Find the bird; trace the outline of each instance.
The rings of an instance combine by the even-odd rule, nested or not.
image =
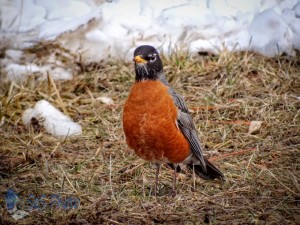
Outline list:
[[[176,93],[174,89],[169,84],[163,69],[162,61],[158,52],[153,46],[147,45],[141,45],[135,49],[133,56],[135,75],[135,81],[131,88],[123,109],[123,128],[127,145],[141,158],[156,165],[156,171],[154,189],[155,197],[157,192],[158,179],[160,168],[162,164],[168,164],[174,169],[173,180],[172,195],[176,195],[176,172],[180,165],[185,165],[197,175],[206,180],[212,180],[216,178],[223,182],[225,178],[222,172],[204,157],[202,149],[195,125],[184,100],[182,96]]]

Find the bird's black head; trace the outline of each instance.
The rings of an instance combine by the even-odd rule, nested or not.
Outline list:
[[[135,63],[136,81],[149,80],[154,80],[158,79],[161,72],[163,72],[163,67],[159,54],[155,48],[151,46],[147,45],[142,45],[135,49],[134,53],[134,57],[133,60]]]

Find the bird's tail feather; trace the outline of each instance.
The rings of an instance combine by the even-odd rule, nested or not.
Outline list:
[[[188,163],[187,167],[192,170],[194,169],[195,173],[200,177],[207,180],[212,180],[216,178],[222,180],[220,181],[225,181],[225,178],[222,172],[217,168],[210,162],[206,159],[204,158],[206,166],[207,172],[205,173],[202,168],[201,165],[189,164]]]

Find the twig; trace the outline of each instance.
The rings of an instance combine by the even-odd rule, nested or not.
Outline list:
[[[110,186],[113,199],[117,202],[114,194],[112,182],[112,159],[110,154],[109,172],[109,182]]]
[[[96,102],[95,98],[94,98],[92,93],[88,87],[86,85],[85,90],[88,94],[90,97],[92,101],[92,103],[95,103]]]
[[[78,191],[77,191],[69,179],[66,173],[60,164],[59,166],[61,169],[63,173],[63,174],[72,188],[76,193],[78,195],[79,195]]]
[[[229,157],[243,154],[253,151],[257,150],[255,148],[251,148],[251,149],[242,150],[235,152],[223,154],[222,155],[209,158],[210,161],[215,161],[220,160],[220,159]]]
[[[50,155],[52,156],[59,146],[60,144],[60,142],[58,142],[54,149],[52,151]]]
[[[246,168],[246,171],[248,171],[249,166],[254,156],[255,152],[256,151],[254,151],[249,160]]]
[[[146,163],[144,162],[142,163],[141,163],[130,169],[124,172],[124,174],[127,174],[136,169]]]
[[[224,121],[218,121],[208,120],[209,123],[214,123],[223,124],[227,124],[240,125],[244,125],[249,126],[251,123],[251,121],[239,120],[232,121],[228,121],[222,120]]]
[[[107,218],[103,217],[103,219],[110,222],[114,224],[121,224],[121,223],[115,220],[114,220]]]
[[[57,97],[58,99],[58,101],[61,107],[62,108],[65,115],[69,116],[69,114],[65,107],[63,102],[60,96],[59,92],[53,79],[49,73],[47,73],[47,77],[54,89]]]
[[[198,106],[196,107],[188,107],[192,110],[196,110],[194,111],[199,110],[210,110],[208,111],[218,110],[222,108],[226,108],[225,107],[217,106]]]
[[[265,167],[263,169],[269,172],[270,175],[279,182],[282,186],[295,195],[296,195],[296,193],[288,187],[281,182],[270,170]],[[255,164],[255,166],[262,168],[260,165]]]

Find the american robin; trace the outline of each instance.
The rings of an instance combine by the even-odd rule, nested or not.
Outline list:
[[[193,120],[182,97],[175,92],[170,86],[163,71],[163,65],[158,52],[154,47],[147,45],[139,46],[134,52],[135,72],[136,73],[135,82],[125,103],[123,114],[123,127],[128,146],[134,150],[137,155],[143,159],[156,164],[156,176],[154,190],[156,196],[159,170],[161,164],[167,163],[173,165],[174,170],[173,185],[173,194],[175,194],[176,174],[177,166],[184,163],[188,168],[193,169],[198,176],[207,180],[217,178],[224,181],[224,174],[205,158],[204,158],[201,146]]]

